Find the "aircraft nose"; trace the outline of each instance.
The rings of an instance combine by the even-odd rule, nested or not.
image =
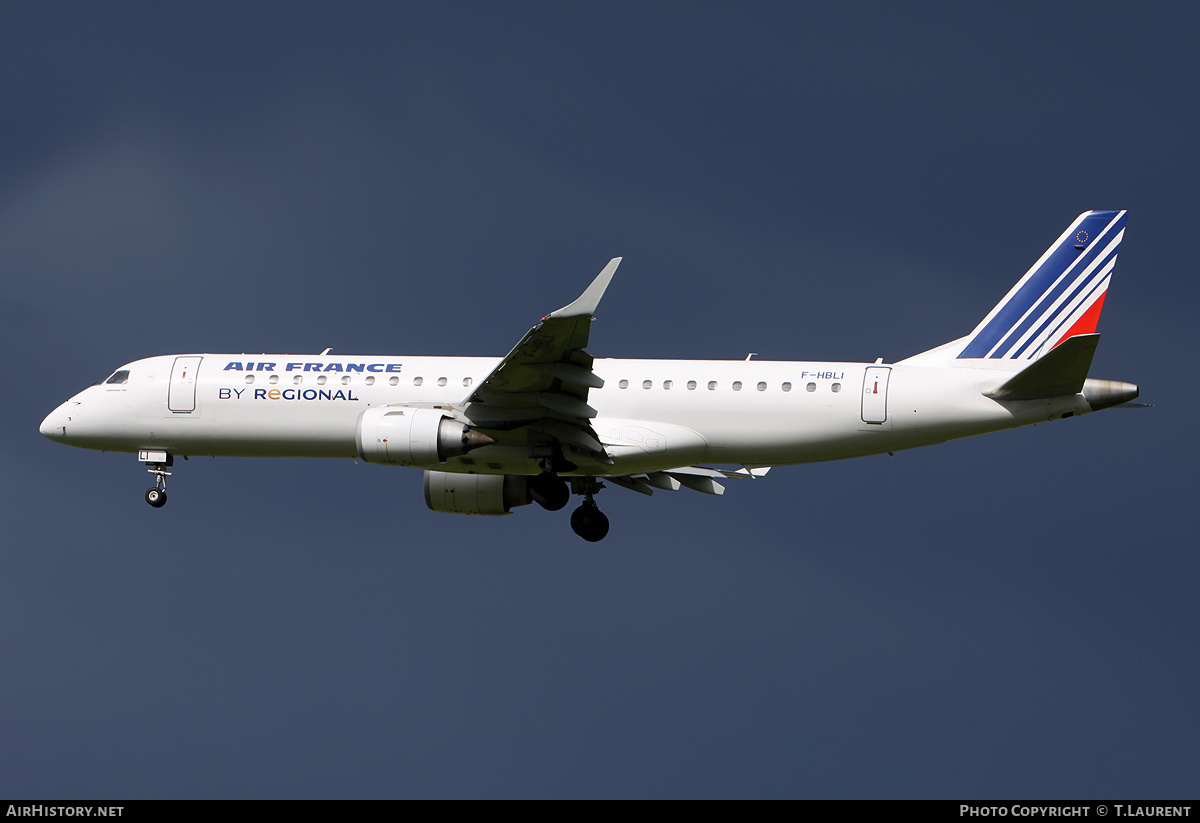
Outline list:
[[[63,404],[50,413],[41,423],[39,430],[42,435],[52,440],[62,440],[65,436],[65,427],[68,417]]]

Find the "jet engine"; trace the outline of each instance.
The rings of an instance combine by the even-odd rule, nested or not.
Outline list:
[[[517,475],[489,475],[454,473],[426,470],[424,474],[424,489],[427,506],[435,512],[477,515],[505,515],[512,507],[529,504],[530,500],[528,489],[528,477]]]
[[[418,466],[442,463],[448,459],[493,442],[492,438],[459,421],[446,417],[440,410],[393,406],[368,408],[359,417],[356,434],[357,450],[360,458],[367,462],[394,465]]]

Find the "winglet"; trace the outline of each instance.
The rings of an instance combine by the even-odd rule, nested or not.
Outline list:
[[[622,259],[620,256],[612,259],[587,288],[582,295],[570,304],[548,315],[547,318],[560,318],[580,316],[592,316]]]

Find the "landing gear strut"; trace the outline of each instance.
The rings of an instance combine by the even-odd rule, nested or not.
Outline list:
[[[557,511],[566,506],[570,498],[570,491],[565,481],[556,475],[549,472],[543,472],[529,480],[529,494],[531,499],[548,511]]]
[[[609,520],[597,507],[593,497],[604,486],[594,477],[570,477],[571,487],[558,473],[574,471],[578,465],[565,458],[560,444],[556,441],[534,443],[528,456],[538,459],[542,472],[528,480],[528,497],[548,511],[558,511],[566,506],[572,493],[584,496],[586,500],[571,514],[571,525],[574,532],[588,542],[598,542],[606,536],[609,530]]]
[[[155,478],[155,486],[147,490],[145,494],[145,500],[151,507],[160,508],[167,502],[167,496],[165,488],[165,478],[172,473],[165,469],[173,465],[173,457],[163,451],[143,451],[139,453],[139,459],[146,463],[147,469]]]
[[[593,498],[595,494],[604,486],[594,478],[586,477],[574,479],[576,493],[584,495],[585,501],[571,514],[571,526],[574,532],[588,542],[598,542],[606,536],[609,530],[609,520],[598,508]]]
[[[557,475],[558,471],[575,469],[575,465],[562,458],[561,449],[556,449],[557,453],[549,455],[540,461],[543,471],[531,479],[528,486],[530,498],[548,511],[557,511],[566,506],[570,498],[570,491],[565,481]]]
[[[606,536],[609,530],[609,519],[598,508],[590,497],[571,514],[571,526],[574,532],[588,542],[598,542]]]

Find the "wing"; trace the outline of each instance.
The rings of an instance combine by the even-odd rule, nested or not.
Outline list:
[[[608,475],[603,478],[621,487],[651,496],[655,490],[675,491],[683,487],[709,495],[722,495],[725,487],[716,480],[722,478],[736,479],[741,478],[757,479],[765,476],[771,467],[747,466],[734,470],[724,470],[698,466],[685,466],[641,474],[617,476]]]
[[[463,409],[477,427],[486,430],[500,442],[528,444],[531,457],[565,459],[565,451],[608,465],[612,464],[589,422],[598,413],[587,403],[589,389],[603,387],[603,381],[592,372],[593,358],[586,351],[594,312],[622,258],[613,258],[576,301],[546,316],[528,332],[464,401]]]

